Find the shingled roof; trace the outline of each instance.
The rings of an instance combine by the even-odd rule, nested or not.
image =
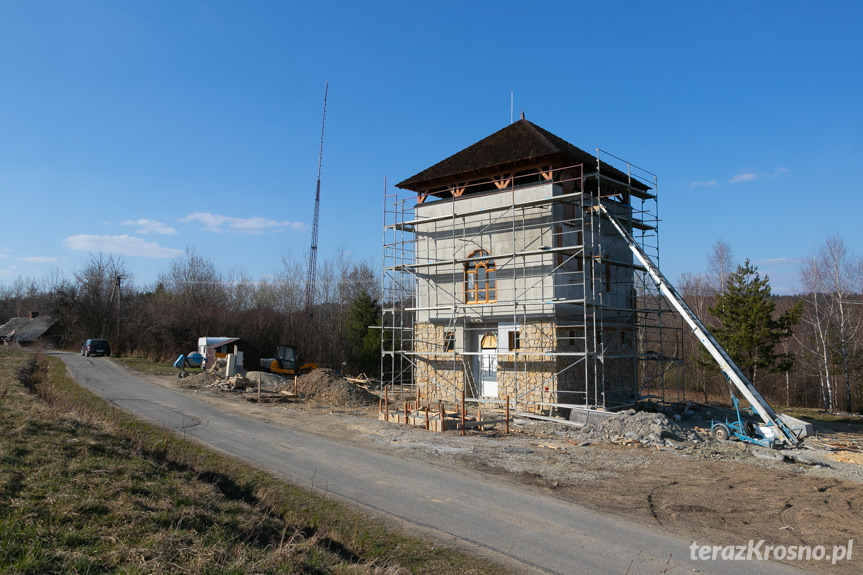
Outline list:
[[[495,133],[396,185],[400,188],[420,192],[459,181],[471,181],[496,172],[514,171],[523,166],[545,164],[561,167],[583,164],[587,173],[595,172],[596,157],[580,149],[559,137],[522,118]],[[624,182],[629,178],[620,171],[602,162],[601,173]],[[648,187],[640,182],[633,181],[633,187],[645,191]]]
[[[48,316],[40,316],[33,318],[23,317],[10,319],[6,324],[0,325],[0,337],[2,337],[8,342],[23,344],[32,343],[48,331],[55,322],[55,320]]]

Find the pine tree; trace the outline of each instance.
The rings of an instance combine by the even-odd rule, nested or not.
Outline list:
[[[380,307],[367,292],[363,290],[354,302],[347,320],[346,329],[348,341],[351,347],[350,363],[359,370],[370,375],[378,373],[380,365],[380,331],[369,327],[380,325]]]
[[[771,297],[771,290],[768,277],[761,278],[756,267],[747,260],[729,278],[725,292],[718,296],[716,305],[709,310],[720,323],[720,327],[713,330],[713,334],[754,385],[760,370],[781,371],[790,369],[792,358],[786,354],[777,353],[776,348],[780,341],[792,335],[792,329],[800,319],[801,309],[800,302],[777,318],[773,318],[775,303]]]

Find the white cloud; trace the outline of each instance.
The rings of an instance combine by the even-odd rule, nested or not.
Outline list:
[[[690,188],[703,187],[713,187],[719,184],[716,180],[711,180],[709,181],[695,181],[690,184]]]
[[[103,236],[84,234],[67,237],[62,243],[65,247],[78,251],[82,251],[115,253],[131,257],[143,257],[170,258],[182,256],[183,250],[162,247],[154,242],[147,242],[139,238],[127,235],[109,236]]]
[[[137,220],[127,220],[121,223],[121,225],[138,226],[135,233],[145,234],[154,233],[162,235],[175,235],[178,233],[176,229],[170,227],[158,221],[146,219],[139,219]]]
[[[768,258],[760,260],[754,262],[754,264],[760,267],[771,267],[775,268],[780,267],[792,267],[796,268],[800,266],[802,262],[801,258],[777,257],[773,258]]]
[[[744,173],[736,175],[729,181],[732,183],[739,183],[753,181],[759,179],[759,176],[750,172],[746,172],[748,173]]]
[[[777,178],[784,174],[789,172],[790,170],[786,168],[780,167],[771,172],[764,172],[760,173],[746,172],[738,174],[731,178],[730,183],[740,183],[753,181],[766,178]]]
[[[204,226],[204,230],[211,231],[216,233],[231,232],[254,234],[284,229],[302,230],[305,226],[302,222],[280,221],[262,217],[242,218],[209,213],[195,212],[179,221],[184,222],[201,222]]]
[[[31,256],[27,257],[18,258],[23,261],[34,263],[53,263],[58,261],[58,259],[54,257],[40,256]]]

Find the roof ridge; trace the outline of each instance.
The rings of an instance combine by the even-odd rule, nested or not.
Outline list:
[[[520,166],[536,165],[540,163],[576,165],[581,164],[596,170],[597,158],[560,137],[526,119],[522,118],[401,182],[396,187],[418,192],[442,185],[447,186],[454,181],[466,180],[484,174],[497,167],[507,170],[516,169]],[[602,170],[607,169],[612,176],[617,177],[626,175],[601,161]]]

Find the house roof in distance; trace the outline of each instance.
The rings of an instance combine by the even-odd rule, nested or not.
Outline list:
[[[24,317],[14,318],[10,319],[7,323],[0,326],[0,336],[5,337],[8,341],[22,343],[29,343],[34,341],[43,335],[56,321],[49,316],[39,316],[34,318]]]
[[[505,171],[527,165],[547,163],[560,167],[583,164],[586,173],[595,172],[596,157],[538,126],[522,118],[476,143],[407,179],[397,184],[399,188],[420,192],[454,181],[469,181],[487,174],[491,171]],[[602,173],[624,182],[628,179],[627,175],[602,161],[600,169]],[[633,188],[647,191],[649,187],[633,179]]]

